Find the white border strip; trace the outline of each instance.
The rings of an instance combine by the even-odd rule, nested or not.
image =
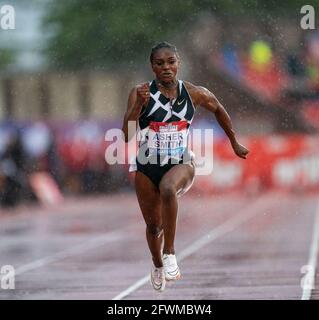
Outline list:
[[[268,206],[269,204],[267,197],[257,199],[253,204],[251,204],[245,207],[238,212],[237,215],[229,219],[200,238],[194,242],[189,246],[183,250],[181,252],[177,257],[179,261],[183,260],[209,243],[235,229],[242,224],[253,217],[262,210],[264,206]],[[117,295],[111,300],[120,300],[126,297],[148,282],[150,276],[148,274],[140,279],[128,288]]]
[[[314,289],[316,272],[317,265],[317,261],[319,242],[319,201],[316,208],[315,217],[315,219],[313,227],[313,233],[308,262],[307,267],[308,267],[308,271],[304,279],[304,285],[301,300],[310,300],[312,290]]]

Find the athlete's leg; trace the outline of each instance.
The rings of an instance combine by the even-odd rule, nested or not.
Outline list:
[[[163,267],[162,260],[163,234],[162,220],[161,215],[161,203],[159,191],[149,178],[141,172],[137,171],[135,178],[135,187],[138,200],[146,225],[146,236],[149,248],[152,256],[153,262],[156,267]]]
[[[174,248],[174,244],[176,225],[178,206],[177,198],[179,194],[183,193],[188,190],[192,183],[194,178],[195,172],[194,166],[186,164],[180,164],[171,168],[163,177],[159,185],[161,201],[161,207],[163,223],[164,233],[164,244],[163,253],[170,254],[175,254]]]

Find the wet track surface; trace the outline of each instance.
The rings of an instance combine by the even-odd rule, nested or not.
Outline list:
[[[310,249],[313,239],[313,227],[318,208],[318,195],[309,195],[277,193],[265,193],[257,197],[244,197],[238,194],[200,197],[189,194],[180,199],[178,226],[176,240],[176,250],[183,278],[176,282],[168,283],[164,293],[154,292],[148,280],[151,260],[146,244],[144,223],[134,194],[126,194],[87,199],[71,200],[55,208],[19,209],[22,213],[17,214],[1,213],[0,218],[0,266],[13,264],[16,273],[14,290],[0,290],[0,299],[197,299],[301,299],[303,292],[301,285],[303,274],[300,269],[308,263]],[[319,294],[316,287],[311,293],[311,299],[319,299]],[[319,285],[318,276],[315,285]]]

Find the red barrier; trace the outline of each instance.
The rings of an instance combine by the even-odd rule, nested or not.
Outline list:
[[[227,140],[214,141],[214,168],[212,174],[207,176],[197,176],[193,191],[198,191],[210,193],[213,192],[239,190],[258,191],[273,188],[288,190],[319,190],[319,136],[311,136],[299,135],[283,136],[278,135],[268,137],[264,136],[256,137],[251,137],[243,139],[244,145],[248,147],[250,152],[246,160],[242,160],[234,155]]]

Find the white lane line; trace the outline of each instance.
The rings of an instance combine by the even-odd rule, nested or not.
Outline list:
[[[311,293],[314,288],[317,264],[318,251],[319,245],[319,201],[316,208],[316,209],[314,221],[312,239],[309,256],[307,267],[308,271],[305,276],[303,280],[303,290],[301,300],[309,300],[311,297]]]
[[[269,206],[269,202],[266,200],[273,199],[273,195],[269,195],[262,198],[257,199],[256,201],[240,210],[237,215],[227,220],[223,223],[206,234],[194,242],[189,246],[183,250],[177,256],[178,260],[180,261],[186,258],[204,246],[222,236],[235,229],[242,224],[253,217],[265,207]],[[135,291],[149,281],[149,274],[147,274],[132,285],[114,297],[112,300],[121,300]]]
[[[127,236],[127,230],[135,226],[135,225],[115,230],[94,238],[87,241],[74,246],[68,249],[64,250],[52,255],[39,259],[26,264],[19,267],[15,270],[15,275],[20,275],[26,272],[42,267],[51,263],[56,262],[69,257],[80,254],[91,249],[96,248],[105,244],[111,242],[117,241],[123,237]]]

